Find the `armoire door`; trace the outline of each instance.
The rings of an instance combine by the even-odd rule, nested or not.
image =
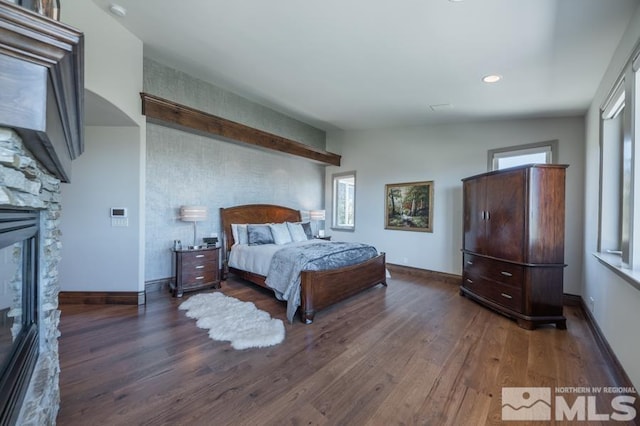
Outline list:
[[[526,205],[526,170],[521,169],[503,173],[485,176],[486,206],[485,220],[486,228],[486,243],[481,253],[494,257],[516,262],[524,262],[524,239],[526,234],[525,223],[527,214]]]
[[[486,202],[485,197],[485,178],[478,178],[464,181],[463,188],[464,232],[464,237],[463,246],[465,250],[481,254],[485,254],[484,249],[486,238],[486,223],[484,219]]]

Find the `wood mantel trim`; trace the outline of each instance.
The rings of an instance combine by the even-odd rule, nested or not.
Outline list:
[[[63,23],[48,18],[11,3],[0,1],[0,67],[2,71],[0,82],[0,125],[15,129],[31,153],[55,176],[65,182],[70,182],[71,161],[81,155],[84,149],[84,34]]]
[[[232,121],[143,92],[141,92],[142,112],[150,121],[162,124],[174,125],[183,130],[201,133],[210,136],[215,135],[226,139],[301,157],[329,165],[340,166],[341,156],[330,152],[325,151],[276,135]]]

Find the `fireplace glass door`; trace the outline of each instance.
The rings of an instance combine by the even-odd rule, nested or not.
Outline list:
[[[0,424],[15,424],[19,410],[38,356],[37,293],[38,238],[39,216],[37,211],[0,209],[0,396]]]
[[[22,242],[0,249],[0,365],[5,366],[12,351],[13,344],[22,330],[22,287],[20,284],[22,277]]]

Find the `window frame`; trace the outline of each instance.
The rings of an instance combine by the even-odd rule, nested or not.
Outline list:
[[[597,251],[622,257],[622,225],[623,221],[622,212],[625,208],[624,204],[628,200],[623,200],[622,194],[623,188],[623,173],[622,168],[625,119],[626,94],[624,77],[624,73],[614,86],[614,87],[600,109],[599,134],[599,193],[598,216],[598,230]],[[614,220],[617,223],[609,223]]]
[[[559,157],[558,140],[548,140],[550,141],[545,141],[507,147],[488,150],[487,169],[489,171],[498,170],[498,160],[505,157],[522,155],[523,153],[527,154],[534,153],[545,153],[547,157],[546,164],[556,164]]]
[[[598,237],[597,252],[593,254],[599,261],[635,287],[640,289],[640,98],[640,46],[637,46],[600,108],[600,131],[599,140],[600,156]],[[603,235],[603,221],[607,214],[608,205],[603,194],[604,189],[603,182],[607,179],[612,179],[607,169],[604,157],[606,131],[605,123],[617,106],[621,91],[625,93],[622,112],[622,161],[620,166],[623,176],[620,185],[620,225],[622,232],[619,251],[612,251],[603,245],[603,239],[608,236]]]
[[[347,171],[349,172],[344,172],[332,174],[332,206],[331,210],[332,214],[331,221],[331,229],[338,231],[346,231],[351,232],[355,231],[356,219],[356,186],[357,182],[356,171]],[[339,207],[338,198],[339,194],[337,190],[338,181],[348,177],[353,179],[353,198],[352,207],[353,225],[342,225],[338,224],[338,205]]]

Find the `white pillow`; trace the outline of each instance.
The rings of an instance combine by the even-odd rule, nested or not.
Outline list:
[[[279,245],[286,244],[292,242],[291,236],[288,229],[287,225],[284,223],[279,223],[277,224],[268,224],[271,231],[275,244]]]
[[[232,232],[233,239],[235,244],[248,244],[248,235],[247,224],[231,224]]]
[[[295,223],[287,222],[288,231],[289,231],[292,241],[295,242],[305,241],[308,240],[307,236],[301,223]]]

